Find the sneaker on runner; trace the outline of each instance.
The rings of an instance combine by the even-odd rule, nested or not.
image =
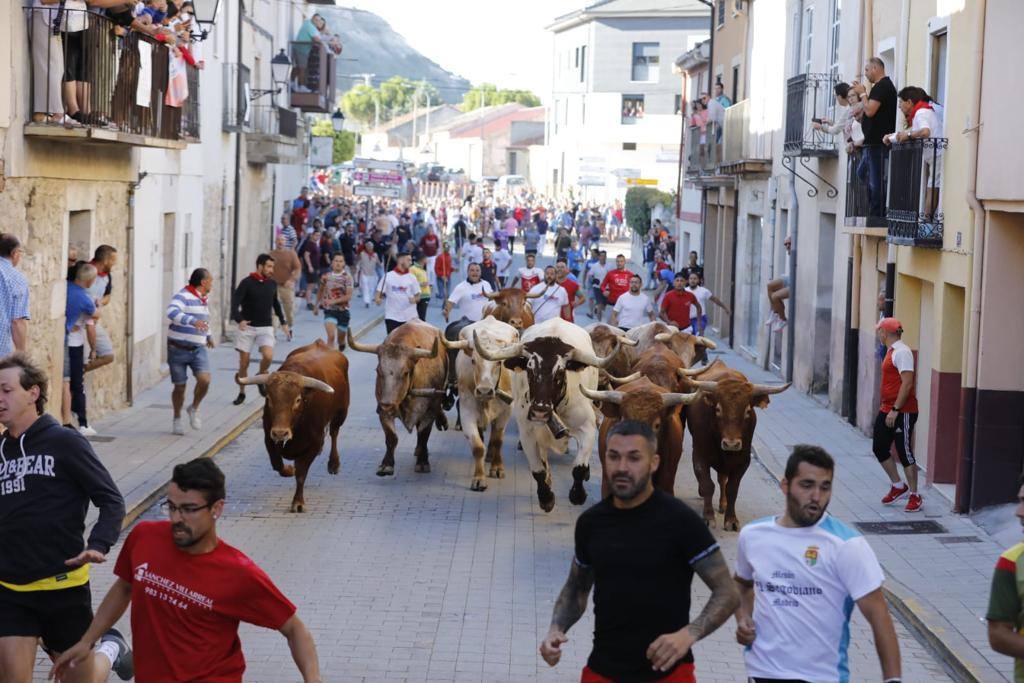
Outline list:
[[[764,323],[764,326],[772,328],[776,322],[780,320],[778,314],[773,310],[770,315]]]
[[[888,494],[882,498],[881,502],[885,505],[890,505],[905,495],[909,492],[909,486],[905,485],[900,486],[892,485]]]
[[[920,494],[912,493],[909,497],[908,501],[905,507],[905,512],[910,513],[921,511],[923,504],[923,499]]]
[[[127,681],[134,677],[134,668],[132,650],[123,636],[118,630],[111,628],[101,637],[100,642],[112,642],[116,644],[118,649],[118,655],[113,664],[112,669],[122,681]]]
[[[85,437],[90,437],[95,436],[98,434],[96,430],[88,426],[79,426],[78,430],[81,435]]]
[[[241,405],[245,400],[245,393],[241,391],[233,402],[233,405]]]
[[[179,418],[174,418],[172,424],[172,433],[175,435],[184,435],[185,433],[182,420]]]
[[[189,406],[186,410],[189,420],[191,428],[195,430],[202,430],[202,421],[198,409],[193,406]]]

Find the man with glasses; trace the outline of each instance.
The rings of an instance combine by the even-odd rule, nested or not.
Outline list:
[[[91,642],[117,621],[131,604],[131,621],[138,680],[193,680],[242,681],[245,665],[237,629],[240,621],[279,631],[287,640],[292,656],[305,683],[321,682],[316,648],[311,633],[297,616],[295,606],[281,593],[265,573],[243,553],[217,538],[216,521],[223,513],[226,495],[224,474],[210,458],[198,458],[175,466],[166,499],[161,506],[170,520],[139,522],[125,541],[114,570],[117,577],[82,640],[58,659],[52,672],[59,677],[88,655]]]
[[[1,233],[0,238],[0,359],[16,351],[25,351],[27,343],[27,325],[29,318],[29,287],[26,277],[17,268],[24,253],[24,249],[17,237],[9,233]]]

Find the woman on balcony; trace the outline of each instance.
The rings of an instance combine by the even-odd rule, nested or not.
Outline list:
[[[907,86],[898,92],[898,104],[907,122],[907,129],[885,136],[884,140],[885,144],[902,143],[912,140],[923,140],[943,137],[942,120],[935,111],[926,92],[918,86]],[[925,183],[922,212],[929,222],[939,209],[939,191],[941,187],[943,150],[941,144],[937,142],[923,143],[924,147],[922,155],[923,171],[922,176]]]

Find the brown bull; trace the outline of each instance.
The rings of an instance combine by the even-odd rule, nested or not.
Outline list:
[[[534,324],[534,313],[527,299],[540,297],[541,294],[530,295],[520,288],[507,288],[494,292],[485,292],[484,295],[492,302],[484,308],[483,317],[491,316],[514,327],[520,333]]]
[[[739,523],[736,513],[736,500],[741,480],[750,463],[751,443],[757,420],[754,408],[767,408],[770,396],[786,390],[791,384],[773,385],[753,384],[740,372],[730,368],[719,360],[690,379],[694,387],[700,389],[701,396],[688,406],[687,420],[693,444],[693,465],[700,495],[703,499],[703,516],[710,527],[716,527],[716,517],[712,502],[715,486],[711,476],[712,468],[716,472],[720,489],[719,512],[724,513],[724,529],[739,531]]]
[[[656,321],[631,329],[626,335],[638,342],[635,351],[637,357],[653,345],[660,343],[668,347],[682,359],[685,367],[691,367],[698,363],[707,359],[706,351],[716,349],[716,344],[711,340],[705,337],[692,334],[661,322]]]
[[[329,426],[331,438],[328,473],[338,474],[340,466],[337,439],[339,429],[346,419],[349,403],[348,362],[345,355],[318,340],[312,344],[298,348],[288,355],[277,372],[239,379],[241,384],[265,385],[266,395],[263,418],[265,442],[273,469],[284,477],[295,476],[296,487],[290,511],[304,512],[304,484],[310,465],[323,448],[325,428]],[[285,464],[284,460],[293,460],[295,465]]]
[[[434,424],[440,429],[448,429],[442,406],[448,370],[448,356],[440,350],[442,339],[441,331],[433,326],[418,320],[411,320],[396,328],[380,344],[366,345],[356,342],[349,331],[349,346],[356,351],[373,353],[378,356],[375,391],[380,422],[385,434],[386,451],[377,471],[377,476],[390,476],[394,474],[394,452],[398,442],[395,419],[399,418],[409,433],[415,428],[417,432],[415,472],[430,473],[429,456],[427,443]]]
[[[617,376],[624,376],[630,374],[630,369],[637,356],[635,348],[638,342],[628,337],[621,329],[599,322],[585,328],[589,334],[596,354],[603,357],[613,353],[611,362],[599,377],[600,385],[607,385],[608,375]]]

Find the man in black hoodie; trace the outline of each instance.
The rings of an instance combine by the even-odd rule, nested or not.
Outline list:
[[[53,417],[44,413],[48,384],[46,374],[20,353],[0,359],[0,421],[8,430],[0,440],[0,643],[0,669],[6,680],[24,681],[32,678],[38,639],[52,658],[75,644],[88,629],[93,616],[89,580],[89,565],[102,563],[118,537],[125,514],[124,499],[86,439],[73,430],[63,428]],[[65,679],[74,683],[104,679],[112,667],[124,681],[132,675],[131,652],[121,635],[112,629],[103,636],[95,656]],[[99,517],[85,544],[82,540],[90,500],[99,510]]]

